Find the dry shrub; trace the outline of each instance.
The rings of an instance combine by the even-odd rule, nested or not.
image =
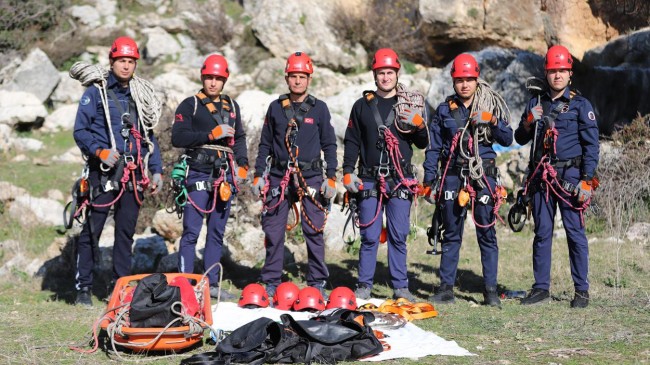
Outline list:
[[[600,213],[607,223],[610,232],[620,237],[625,233],[630,225],[636,222],[649,221],[650,217],[650,114],[643,117],[639,116],[630,124],[612,135],[613,147],[611,152],[601,155],[598,169],[601,185],[595,196],[596,202],[600,209]]]
[[[420,34],[421,21],[418,9],[418,1],[410,0],[397,0],[393,1],[371,0],[357,11],[337,11],[330,19],[330,24],[339,39],[352,45],[359,43],[367,50],[371,51],[369,55],[369,64],[375,50],[387,47],[393,48],[400,57],[417,63],[426,64],[431,63],[426,54],[425,38]],[[340,2],[337,7],[344,9],[349,8]]]
[[[195,41],[199,50],[205,54],[214,52],[217,48],[221,47],[230,41],[233,37],[234,32],[232,22],[225,13],[223,5],[218,3],[207,2],[199,5],[196,14],[200,20],[188,22],[188,29],[190,34]]]
[[[65,0],[4,0],[0,2],[0,54],[10,49],[21,49],[31,46],[33,42],[48,39],[56,28],[61,24],[64,16],[63,10],[67,6],[69,1]]]

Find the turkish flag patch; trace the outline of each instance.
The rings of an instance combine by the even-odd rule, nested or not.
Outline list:
[[[230,118],[233,118],[233,120],[236,116],[234,112],[231,112],[230,114]]]
[[[351,120],[350,118],[347,126],[348,128],[352,128],[353,126],[352,118]]]
[[[183,122],[183,115],[179,113],[175,115],[175,122]]]
[[[305,118],[304,120],[305,124],[312,124],[314,123],[313,118]]]

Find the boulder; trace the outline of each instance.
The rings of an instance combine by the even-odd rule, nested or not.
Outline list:
[[[12,127],[19,123],[24,124],[37,124],[43,121],[48,114],[46,109],[37,96],[29,92],[0,90],[0,124],[6,124]]]
[[[60,155],[54,156],[51,158],[52,162],[67,163],[84,164],[85,162],[82,156],[81,152],[78,147],[72,147]]]
[[[175,38],[161,27],[143,29],[141,32],[147,36],[147,40],[141,51],[143,58],[149,62],[153,62],[160,58],[164,58],[167,56],[176,57],[181,50],[180,44],[176,40]]]
[[[646,243],[650,242],[650,223],[642,222],[637,222],[627,229],[626,235],[627,239],[631,241],[636,241]]]
[[[184,99],[196,94],[197,91],[201,89],[201,84],[196,82],[177,72],[172,71],[167,73],[162,74],[154,78],[152,82],[156,89],[163,93],[165,96],[166,104],[175,109]]]
[[[0,202],[7,202],[15,199],[16,197],[26,195],[27,193],[25,189],[16,186],[6,181],[0,181]]]
[[[41,129],[45,132],[54,132],[62,130],[72,130],[74,126],[75,121],[78,107],[78,105],[74,104],[67,104],[59,107],[46,117],[43,125]]]
[[[178,216],[174,213],[168,213],[165,209],[161,209],[156,212],[152,220],[152,228],[161,236],[166,240],[170,241],[174,241],[182,235],[183,231],[183,227],[182,218],[178,218]]]
[[[278,95],[271,95],[259,90],[246,90],[237,96],[236,100],[240,107],[241,119],[244,126],[247,132],[252,134],[261,130],[266,112],[270,103],[278,97]]]
[[[0,152],[6,152],[10,150],[12,146],[13,137],[12,132],[12,128],[8,125],[4,124],[0,124]]]
[[[68,8],[68,13],[77,21],[81,24],[89,28],[95,28],[101,26],[101,17],[99,11],[95,7],[88,5],[75,5]]]
[[[312,57],[316,65],[322,65],[337,70],[353,70],[366,65],[367,55],[365,50],[358,45],[347,47],[344,43],[337,39],[329,24],[329,20],[332,14],[339,11],[344,11],[339,7],[342,2],[324,2],[316,0],[269,0],[267,1],[251,1],[244,2],[245,11],[252,17],[251,25],[256,37],[274,56],[285,59],[294,52],[299,51],[305,52]],[[348,1],[355,4],[358,2]]]
[[[59,72],[60,81],[52,94],[50,98],[55,108],[58,108],[63,105],[75,104],[76,105],[80,99],[85,89],[80,82],[70,77],[68,71]]]
[[[10,82],[5,84],[3,88],[10,91],[20,91],[33,94],[41,104],[47,100],[54,89],[60,81],[60,76],[58,71],[54,66],[46,54],[40,48],[34,48],[15,71]]]
[[[149,273],[154,272],[157,267],[160,260],[168,254],[167,246],[163,237],[157,235],[147,234],[134,236],[133,254],[132,263],[132,274]]]
[[[35,151],[39,151],[43,146],[43,142],[32,138],[18,137],[20,138],[15,138],[13,142],[13,146],[16,151],[20,152]]]
[[[10,216],[17,220],[24,227],[32,227],[36,225],[57,226],[62,224],[63,210],[63,205],[56,200],[45,198],[37,198],[27,195],[15,196],[15,200],[11,204],[8,211]]]

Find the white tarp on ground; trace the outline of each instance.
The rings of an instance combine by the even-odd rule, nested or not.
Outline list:
[[[391,349],[371,358],[364,359],[363,361],[379,361],[400,358],[409,358],[414,359],[432,355],[469,356],[473,354],[461,347],[454,341],[448,341],[431,332],[423,330],[413,323],[409,323],[405,326],[395,330],[388,330],[382,331],[389,336],[383,340],[390,345]],[[306,320],[316,314],[305,312],[291,312],[270,308],[247,309],[239,308],[236,303],[222,302],[217,306],[213,306],[213,326],[214,330],[232,331],[260,317],[266,317],[279,322],[282,314],[289,313],[295,320]],[[376,305],[380,305],[384,300],[372,299],[368,302],[371,302]],[[357,304],[361,305],[369,301],[358,300]]]

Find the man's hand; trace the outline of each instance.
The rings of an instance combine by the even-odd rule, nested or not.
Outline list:
[[[256,197],[260,196],[264,187],[265,183],[264,179],[262,177],[256,176],[255,178],[254,176],[253,184],[251,188],[253,193]]]
[[[348,173],[344,175],[343,182],[345,188],[348,192],[353,193],[358,193],[359,189],[363,189],[363,184],[362,180],[360,180],[356,174],[352,173]]]
[[[217,140],[228,137],[233,137],[235,133],[235,129],[230,126],[225,124],[218,126],[214,128],[208,136],[210,140]]]
[[[114,167],[118,160],[120,155],[119,152],[113,149],[98,149],[95,154],[101,161],[103,163],[109,167],[111,168]]]
[[[576,195],[578,199],[578,202],[582,204],[590,199],[592,195],[592,190],[591,181],[589,181],[581,180],[574,190],[574,195]]]
[[[329,200],[333,198],[336,194],[336,179],[337,178],[333,177],[332,178],[328,178],[324,180],[321,186],[321,193],[326,200]]]
[[[400,121],[405,124],[414,126],[419,129],[425,127],[424,120],[421,115],[414,110],[410,109],[404,109],[403,113],[400,113],[399,116]]]
[[[497,120],[495,116],[490,112],[486,111],[478,111],[480,112],[475,112],[471,114],[470,119],[471,117],[471,123],[474,127],[475,126],[482,124],[490,124],[494,126],[496,126],[497,122]]]
[[[154,173],[152,179],[152,195],[155,195],[160,192],[163,186],[163,182],[162,175],[159,173]]]
[[[541,119],[543,115],[543,108],[542,106],[538,104],[532,108],[531,109],[528,114],[527,117],[526,121],[524,122],[524,126],[529,129],[536,120],[541,120]]]
[[[248,177],[248,167],[246,166],[237,166],[236,169],[235,179],[238,186],[249,183],[250,181]]]

